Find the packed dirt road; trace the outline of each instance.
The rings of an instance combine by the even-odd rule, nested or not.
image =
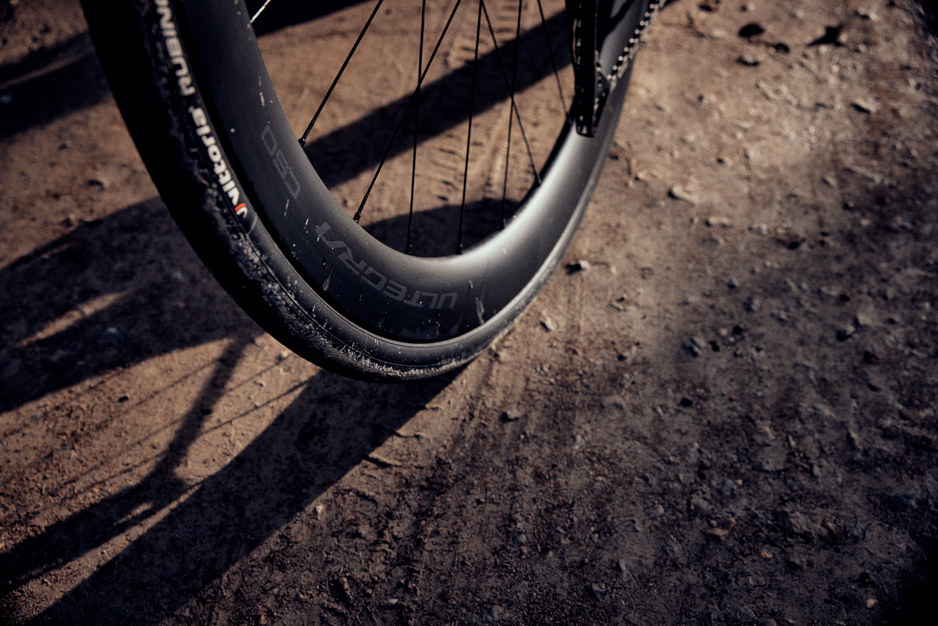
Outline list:
[[[292,355],[256,327],[216,285],[172,224],[128,138],[86,39],[77,3],[67,0],[0,1],[0,532],[0,623],[69,623],[761,624],[916,623],[938,611],[938,172],[936,49],[918,5],[884,0],[677,0],[662,11],[637,59],[631,92],[607,167],[567,262],[515,329],[468,368],[444,379],[396,386],[369,385],[326,373]]]

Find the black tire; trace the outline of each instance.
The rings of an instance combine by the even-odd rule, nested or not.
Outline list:
[[[449,252],[428,258],[394,249],[358,224],[330,193],[299,143],[274,92],[249,21],[248,8],[241,4],[207,2],[86,0],[84,8],[101,61],[125,120],[164,201],[197,252],[232,296],[262,327],[295,352],[334,371],[369,379],[409,379],[435,375],[466,363],[504,332],[526,307],[559,262],[575,230],[606,157],[625,93],[624,87],[615,89],[593,138],[580,137],[563,114],[555,121],[559,137],[540,168],[540,180],[520,199],[503,228],[476,239],[459,254]],[[649,3],[641,1],[618,28],[631,34]]]

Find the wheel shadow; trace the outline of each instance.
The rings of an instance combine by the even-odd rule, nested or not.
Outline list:
[[[233,338],[217,361],[197,401],[183,418],[174,438],[152,471],[141,481],[55,524],[40,535],[28,538],[0,557],[0,571],[4,572],[4,579],[0,584],[0,594],[4,595],[22,585],[99,547],[163,509],[185,493],[190,487],[175,475],[175,470],[184,459],[191,445],[197,437],[205,417],[222,396],[233,372],[233,366],[252,337],[243,333]]]
[[[118,368],[130,366],[158,355],[228,337],[254,338],[262,333],[234,304],[206,272],[157,199],[151,199],[92,222],[80,224],[73,231],[0,269],[0,367],[0,414],[48,394]]]
[[[28,129],[45,124],[67,114],[97,104],[109,96],[108,88],[87,33],[83,33],[70,38],[54,48],[38,50],[17,63],[0,65],[0,141]]]
[[[224,468],[194,488],[176,475],[213,409],[223,397],[243,350],[262,333],[209,276],[157,199],[151,199],[96,221],[78,225],[73,231],[0,270],[0,369],[0,415],[60,390],[167,353],[220,340],[228,342],[201,391],[152,471],[142,480],[75,513],[0,555],[0,622],[13,623],[18,613],[16,592],[29,582],[96,550],[135,527],[176,506],[132,544],[36,618],[36,623],[155,623],[168,616],[298,514],[418,412],[453,379],[444,377],[427,382],[378,387],[322,372],[304,383],[297,399]]]
[[[196,490],[114,558],[33,619],[31,623],[125,623],[154,624],[163,621],[309,506],[315,499],[365,458],[447,386],[451,377],[381,388],[376,394],[373,386],[322,372],[307,382],[298,398],[225,467],[199,484]],[[1,590],[9,607],[11,595],[24,584],[91,551],[177,502],[189,487],[174,474],[198,434],[208,410],[221,398],[219,390],[231,378],[233,360],[245,346],[247,336],[233,338],[224,358],[220,359],[198,402],[186,416],[171,445],[153,471],[140,482],[65,519],[0,556],[0,568],[8,578]]]

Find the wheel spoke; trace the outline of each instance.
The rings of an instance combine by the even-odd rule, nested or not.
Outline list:
[[[411,93],[404,111],[401,116],[368,187],[353,218],[355,222],[359,221],[365,206],[379,175],[393,148],[393,145],[399,134],[415,101],[416,96],[428,73],[461,3],[461,0],[456,0],[445,26],[419,78],[417,88]]]
[[[326,93],[311,120],[307,126],[305,131],[299,140],[300,146],[304,145],[325,105],[345,71],[351,59],[372,23],[380,8],[384,0],[377,0],[373,10],[345,59],[340,69]]]
[[[520,113],[516,105],[514,90],[513,86],[509,80],[508,74],[503,61],[495,32],[490,19],[484,0],[480,0],[482,11],[485,17],[486,23],[492,39],[496,59],[510,97],[510,108],[517,118],[519,130],[526,149],[530,167],[536,183],[538,186],[541,182],[540,177]]]
[[[413,252],[412,236],[417,160],[418,138],[420,111],[420,87],[422,82],[421,78],[423,65],[423,55],[426,15],[426,0],[422,0],[421,7],[421,20],[418,53],[417,76],[417,83],[415,97],[415,107],[413,137],[413,143],[411,175],[410,198],[405,251],[409,254]]]
[[[484,10],[484,0],[479,0],[472,69],[472,82],[470,92],[470,97],[468,127],[466,141],[466,148],[463,177],[462,194],[459,213],[459,220],[457,240],[457,253],[462,253],[463,249],[464,221],[468,182],[468,173],[472,130],[478,69],[479,47],[481,28],[482,14]]]
[[[542,4],[542,0],[537,0],[536,4],[539,12],[541,29],[545,40],[545,46],[547,50],[558,90],[559,100],[562,106],[565,106],[567,101],[564,96],[563,88],[558,65],[548,30],[547,22]]]
[[[505,164],[503,180],[500,217],[499,224],[500,228],[504,228],[507,221],[507,203],[508,185],[510,166],[511,142],[513,116],[509,113],[505,155]],[[512,100],[514,99],[515,89],[517,82],[518,61],[520,49],[520,43],[521,21],[523,5],[523,0],[518,0],[518,7],[515,28],[514,53],[510,91]]]
[[[263,4],[255,13],[251,18],[249,22],[253,25],[255,21],[264,11],[267,7],[270,4],[271,0],[266,0]]]

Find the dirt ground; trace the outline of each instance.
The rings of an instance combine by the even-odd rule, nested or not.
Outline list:
[[[0,606],[0,623],[37,623],[806,624],[921,623],[938,612],[938,180],[938,58],[919,5],[883,0],[677,0],[661,13],[637,59],[632,90],[608,165],[567,261],[588,260],[588,270],[560,272],[514,330],[460,374],[417,384],[378,386],[346,380],[299,360],[258,329],[216,285],[170,221],[124,129],[87,41],[80,12],[73,0],[0,0]]]

